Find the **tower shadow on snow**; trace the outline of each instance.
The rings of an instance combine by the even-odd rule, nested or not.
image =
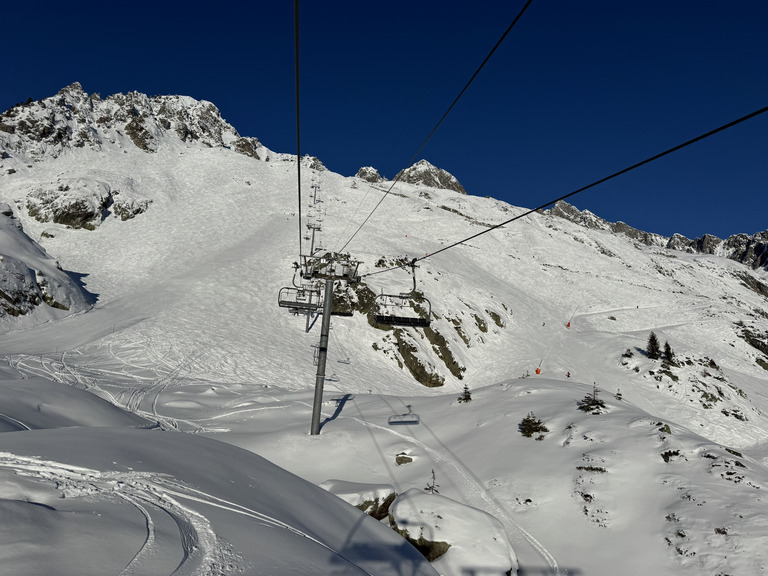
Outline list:
[[[333,414],[325,419],[320,423],[319,429],[322,430],[326,423],[335,420],[339,416],[343,409],[347,401],[353,398],[352,394],[347,393],[340,397],[332,398],[337,404],[336,408]]]

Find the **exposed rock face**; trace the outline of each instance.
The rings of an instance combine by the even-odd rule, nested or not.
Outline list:
[[[452,190],[463,194],[467,194],[467,192],[455,177],[446,171],[438,168],[434,166],[425,160],[420,160],[412,166],[398,173],[396,179],[400,181],[412,184],[418,184],[435,188]]]
[[[377,183],[384,182],[386,179],[381,176],[378,171],[374,168],[369,166],[370,167],[361,167],[354,176],[370,183]]]
[[[686,252],[719,255],[738,261],[754,269],[761,268],[768,269],[768,230],[751,235],[741,234],[734,235],[724,240],[710,234],[691,240],[679,234],[675,234],[669,238],[635,229],[622,222],[610,223],[586,210],[582,211],[561,200],[544,213],[563,218],[587,228],[608,230],[622,234],[650,246],[658,246]]]
[[[43,301],[42,295],[31,276],[29,269],[25,263],[8,255],[0,255],[0,318],[6,315],[17,316],[27,314]]]
[[[723,242],[723,247],[729,257],[753,268],[764,268],[768,269],[768,230],[749,236],[745,234],[739,234],[730,237]]]
[[[564,201],[561,201],[554,204],[551,209],[547,211],[551,215],[560,217],[580,225],[586,228],[602,230],[611,230],[610,223],[587,210],[582,211]]]
[[[2,204],[0,218],[0,245],[13,248],[14,256],[0,253],[0,320],[10,317],[24,316],[40,309],[68,311],[80,311],[89,307],[88,298],[68,274],[59,268],[54,260],[48,256],[42,248],[25,234],[20,223],[13,216],[5,214],[11,208],[6,204]],[[47,316],[52,316],[50,311]]]
[[[64,182],[47,183],[39,186],[28,194],[26,207],[29,215],[42,222],[52,222],[76,228],[84,228],[93,229],[101,220],[103,212],[111,200],[110,188],[106,183],[87,179],[69,179]]]
[[[706,233],[703,237],[697,238],[691,242],[691,247],[694,252],[708,254],[715,254],[722,241],[720,238]]]
[[[632,227],[621,221],[614,223],[609,222],[597,216],[588,210],[581,211],[577,208],[563,201],[559,201],[549,210],[545,212],[565,219],[590,229],[607,230],[611,231],[615,233],[619,233],[648,245],[663,245],[666,240],[663,236],[641,231]]]
[[[676,233],[671,237],[667,243],[667,248],[675,250],[684,251],[689,251],[690,249],[691,240],[681,235]]]
[[[153,154],[165,146],[193,143],[208,147],[225,147],[258,160],[269,160],[271,153],[254,138],[241,137],[234,128],[221,118],[219,111],[212,103],[183,96],[149,96],[136,92],[112,95],[103,100],[98,94],[87,94],[79,83],[75,82],[59,91],[55,96],[38,101],[29,100],[0,114],[0,157],[28,164],[46,158],[56,158],[67,151],[75,149],[109,150],[127,152],[131,149]],[[24,203],[29,215],[42,222],[52,222],[73,228],[94,230],[109,214],[126,221],[148,210],[152,201],[122,184],[90,177],[86,178],[60,178],[30,187]],[[316,158],[307,157],[307,162],[314,167],[325,169]],[[8,168],[7,174],[16,174],[16,169]]]
[[[244,155],[260,160],[261,158],[258,152],[259,147],[261,146],[258,140],[254,137],[241,137],[233,142],[232,147],[235,151]]]
[[[311,169],[315,170],[319,172],[326,171],[327,169],[319,159],[315,156],[305,155],[302,159],[302,165],[305,165]]]
[[[17,155],[32,159],[45,155],[57,158],[65,149],[89,147],[98,151],[109,144],[124,147],[134,146],[148,153],[157,151],[164,143],[174,139],[181,142],[197,142],[210,147],[224,146],[254,158],[264,158],[269,152],[254,138],[243,138],[221,116],[216,106],[209,102],[176,95],[151,97],[134,91],[126,94],[116,94],[103,99],[97,94],[87,94],[79,83],[75,82],[59,91],[55,96],[38,101],[29,100],[0,114],[0,155],[7,157]]]
[[[148,199],[137,198],[130,195],[121,195],[119,190],[114,189],[107,182],[91,178],[60,178],[53,182],[41,183],[28,193],[26,199],[26,207],[29,215],[41,222],[51,222],[67,226],[71,228],[93,230],[107,217],[112,213],[124,221],[144,212],[152,202]]]

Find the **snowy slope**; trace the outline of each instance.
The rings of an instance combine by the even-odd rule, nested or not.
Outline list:
[[[133,574],[290,574],[313,573],[354,574],[403,574],[402,565],[412,574],[434,574],[426,561],[394,532],[337,498],[258,457],[229,446],[192,435],[123,428],[70,428],[0,434],[0,501],[6,520],[0,547],[4,573]]]
[[[149,151],[118,138],[80,147],[8,147],[0,174],[0,202],[6,202],[26,234],[81,282],[95,304],[89,311],[42,323],[36,315],[4,323],[0,353],[15,376],[3,371],[8,399],[26,378],[97,397],[128,412],[133,424],[114,416],[78,422],[77,446],[51,432],[22,429],[72,426],[72,420],[35,421],[33,401],[2,404],[0,422],[10,432],[0,436],[7,459],[3,469],[10,479],[32,455],[56,463],[56,449],[75,465],[99,472],[99,478],[116,473],[115,464],[87,456],[107,437],[120,455],[141,446],[151,475],[185,473],[177,480],[262,515],[266,503],[232,486],[199,487],[210,470],[190,440],[148,442],[138,438],[194,438],[173,431],[192,432],[248,450],[314,484],[341,481],[404,492],[425,488],[434,469],[440,493],[410,514],[402,499],[398,514],[427,532],[442,532],[452,546],[434,565],[442,574],[499,573],[519,565],[522,573],[629,574],[761,573],[764,569],[766,508],[761,493],[768,483],[767,273],[722,257],[671,250],[604,229],[585,227],[551,214],[534,214],[418,263],[417,286],[432,302],[432,329],[379,330],[361,313],[332,319],[322,434],[308,437],[319,323],[306,333],[306,319],[277,307],[277,290],[290,284],[299,240],[295,158],[261,149],[259,158],[234,151],[228,138],[203,143],[158,128]],[[402,268],[366,277],[383,269],[377,262],[425,256],[525,211],[501,202],[417,184],[399,183],[356,235],[357,228],[389,186],[334,174],[309,157],[302,166],[302,190],[319,189],[316,203],[305,198],[303,220],[322,224],[317,240],[327,250],[342,249],[361,261],[362,282],[372,293],[409,291],[412,280]],[[137,201],[143,210],[124,220],[108,205],[90,230],[34,218],[28,202],[44,186],[57,191],[59,182],[101,182],[112,195]],[[248,556],[249,544],[233,537],[228,518],[219,530],[207,504],[187,516],[205,518],[239,570],[278,574]],[[102,552],[116,573],[172,572],[170,558],[195,556],[185,547],[158,545],[149,548],[165,559],[151,569],[132,562],[127,550]],[[673,347],[677,363],[667,366],[644,355],[650,331]],[[541,441],[520,435],[517,425],[531,411],[550,429]],[[594,382],[609,409],[598,416],[577,410],[577,401],[592,391]],[[363,568],[375,573],[423,571],[407,553],[390,549],[384,556],[403,554],[408,570],[390,563]],[[435,519],[468,505],[482,515],[466,514],[467,530]],[[443,380],[443,386],[428,388],[415,381],[412,366]],[[58,464],[37,464],[34,482],[53,482]],[[142,426],[145,421],[166,431],[101,431],[93,426]],[[331,574],[340,569],[312,544],[296,565],[319,554]],[[222,448],[223,457],[258,467],[264,461]],[[344,540],[325,535],[320,541],[344,556]],[[418,413],[410,425],[390,426],[390,416]],[[287,504],[288,513],[303,518],[298,530],[309,531],[301,509]],[[386,548],[388,540],[372,530],[365,538]],[[465,384],[473,392],[471,403],[456,402]],[[28,517],[16,494],[10,512]],[[316,495],[311,486],[291,484],[289,489]],[[190,574],[215,561],[185,564]],[[75,396],[55,400],[57,405],[77,406]],[[109,512],[116,531],[122,510]],[[6,242],[0,253],[20,257]],[[178,451],[171,463],[164,460],[165,450]],[[48,521],[32,514],[29,526]],[[383,556],[371,548],[369,561]],[[413,458],[398,465],[397,455]]]

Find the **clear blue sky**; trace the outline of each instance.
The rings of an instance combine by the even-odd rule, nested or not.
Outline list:
[[[723,124],[768,105],[768,3],[764,0],[583,0],[535,0],[419,156],[454,174],[472,195],[495,197],[518,206],[533,208]],[[21,101],[52,96],[62,87],[78,80],[87,92],[107,95],[135,90],[149,94],[182,94],[213,102],[242,135],[256,137],[277,152],[296,152],[293,1],[245,2],[42,2],[15,2],[3,7],[1,110]],[[352,176],[360,166],[372,165],[390,179],[407,163],[524,4],[524,0],[465,2],[452,1],[324,2],[300,2],[300,61],[302,152],[317,156],[333,171]],[[768,113],[573,198],[569,201],[611,221],[622,220],[640,229],[667,235],[677,232],[692,238],[708,233],[722,236],[768,230]]]

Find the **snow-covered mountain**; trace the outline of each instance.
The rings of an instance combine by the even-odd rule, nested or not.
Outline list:
[[[724,240],[710,234],[691,240],[679,234],[675,234],[669,238],[659,235],[638,230],[622,222],[610,223],[587,210],[581,211],[561,200],[546,212],[566,219],[585,227],[611,231],[621,234],[650,246],[657,246],[690,253],[712,254],[732,259],[755,269],[759,268],[768,269],[768,230],[750,235],[744,234],[736,234]]]
[[[368,182],[373,183],[378,183],[386,181],[375,168],[368,166],[370,167],[361,167],[355,175],[356,177]]]
[[[466,195],[466,191],[456,178],[444,169],[437,168],[423,158],[411,166],[404,169],[397,174],[394,179],[407,183],[429,187],[450,190]]]
[[[377,294],[409,293],[413,284],[406,263],[527,211],[490,198],[473,197],[422,175],[439,170],[425,162],[412,166],[358,233],[357,228],[388,189],[373,168],[350,178],[328,171],[316,157],[302,157],[303,190],[313,190],[297,236],[296,157],[274,152],[225,123],[213,105],[180,96],[115,95],[101,100],[74,83],[52,98],[20,105],[0,115],[0,297],[3,367],[0,377],[0,470],[6,486],[0,497],[31,554],[4,554],[16,536],[0,535],[1,573],[24,573],[64,520],[58,512],[97,509],[106,520],[102,529],[126,536],[121,546],[104,548],[98,538],[67,539],[59,560],[81,574],[87,552],[97,556],[110,573],[255,573],[305,573],[312,562],[323,573],[428,574],[432,569],[390,538],[388,523],[440,556],[432,565],[442,574],[503,573],[640,574],[760,573],[766,570],[768,461],[768,278],[765,233],[722,240],[663,238],[560,204],[418,262],[415,283],[432,308],[429,328],[376,327],[369,316]],[[335,307],[351,315],[332,318],[322,434],[308,437],[319,322],[276,306],[279,289],[292,286],[293,265],[314,234],[315,250],[343,250],[360,262],[361,282],[336,287]],[[340,510],[312,484],[385,518],[380,524]],[[651,331],[675,353],[666,361],[645,354]],[[263,548],[244,536],[254,523],[268,527]],[[68,529],[93,534],[99,526],[76,517]],[[532,438],[520,433],[528,416],[543,426]],[[230,445],[209,465],[217,442]],[[457,401],[466,386],[471,402]]]

